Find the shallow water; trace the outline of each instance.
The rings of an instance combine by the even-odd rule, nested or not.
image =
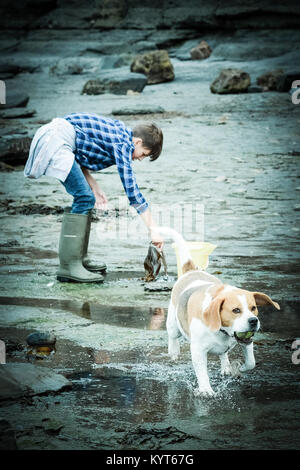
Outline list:
[[[124,327],[131,327],[141,329],[164,329],[167,313],[167,309],[161,307],[133,306],[108,306],[93,302],[82,302],[74,300],[58,299],[49,298],[51,299],[12,297],[0,297],[0,305],[8,305],[25,306],[35,308],[53,309],[71,312],[82,317],[97,323],[101,323],[113,325],[118,325]]]
[[[11,328],[0,330],[2,335],[19,337],[24,346],[27,333],[36,325],[35,310],[39,319],[39,327],[48,327],[57,334],[56,354],[38,363],[64,374],[72,383],[72,390],[53,396],[33,397],[30,407],[24,403],[2,403],[0,414],[15,426],[19,448],[139,449],[184,450],[217,449],[296,449],[299,445],[297,410],[299,406],[299,365],[292,363],[292,345],[296,331],[300,331],[297,315],[299,304],[295,302],[285,302],[280,312],[261,309],[262,330],[254,338],[257,367],[248,373],[226,377],[220,375],[218,357],[211,356],[209,362],[210,381],[217,395],[211,399],[195,396],[196,382],[190,358],[189,345],[183,341],[181,357],[174,363],[168,358],[164,308],[111,307],[62,299],[1,298],[2,328],[5,324]],[[45,416],[60,422],[63,429],[49,440],[43,427]],[[238,345],[230,354],[233,366],[241,363],[242,355]],[[26,361],[25,351],[10,352],[9,361]],[[76,342],[66,340],[68,323],[77,334]],[[63,323],[58,323],[56,315],[59,311]],[[153,320],[156,316],[160,319],[153,328]],[[92,327],[94,336],[91,331],[86,335],[84,331]],[[89,343],[89,348],[75,345]],[[27,321],[19,323],[18,315]],[[30,309],[30,315],[26,316],[26,309]],[[153,334],[157,338],[151,342]],[[111,326],[112,331],[104,329]],[[112,348],[113,334],[115,343]]]

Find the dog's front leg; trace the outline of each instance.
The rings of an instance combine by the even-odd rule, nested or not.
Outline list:
[[[207,351],[203,350],[199,345],[199,341],[196,337],[195,341],[191,335],[191,353],[193,366],[197,377],[198,385],[198,394],[206,396],[213,396],[215,393],[211,387],[207,370]]]
[[[224,353],[220,355],[221,369],[221,374],[224,375],[230,375],[231,373],[231,369],[230,362],[228,357],[228,353]]]
[[[180,353],[180,349],[179,338],[174,338],[170,336],[168,336],[168,353],[172,360],[176,361],[178,358]]]
[[[176,314],[175,309],[171,301],[170,302],[168,310],[168,315],[166,324],[168,335],[168,353],[171,357],[172,360],[177,360],[180,353],[180,346],[179,339],[181,335],[177,325]]]
[[[246,344],[241,344],[242,349],[244,357],[244,364],[240,367],[240,371],[242,372],[253,369],[255,366],[255,360],[253,348],[253,342],[249,343],[251,344],[244,345]]]

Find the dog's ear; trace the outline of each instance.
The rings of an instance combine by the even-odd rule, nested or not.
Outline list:
[[[207,309],[203,312],[202,319],[204,323],[210,330],[214,332],[218,331],[221,327],[221,310],[225,299],[221,297],[216,297],[211,303]]]
[[[254,297],[257,305],[260,306],[264,305],[271,304],[278,310],[280,310],[280,307],[278,303],[273,301],[269,296],[263,293],[259,292],[253,292]]]

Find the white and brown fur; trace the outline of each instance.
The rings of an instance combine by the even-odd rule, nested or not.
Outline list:
[[[181,261],[183,274],[179,278],[173,288],[169,305],[167,321],[168,343],[168,352],[175,361],[180,353],[179,337],[183,336],[190,341],[191,356],[198,383],[198,393],[209,396],[214,394],[210,384],[207,368],[207,353],[213,353],[219,355],[221,363],[221,373],[225,375],[231,372],[230,364],[227,353],[239,342],[234,333],[250,331],[257,332],[260,327],[257,306],[271,304],[280,310],[280,306],[264,293],[258,292],[252,292],[229,285],[223,283],[214,276],[198,269],[192,261],[188,248],[182,236],[172,229],[165,227],[158,227],[159,233],[171,236],[177,244]],[[246,342],[241,342],[244,358],[244,364],[240,367],[240,371],[252,370],[255,366],[255,360],[253,350],[253,340]]]

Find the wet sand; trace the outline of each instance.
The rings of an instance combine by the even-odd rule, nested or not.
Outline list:
[[[156,163],[142,162],[135,165],[138,184],[149,202],[164,208],[173,207],[175,228],[182,227],[186,240],[204,240],[218,245],[211,256],[208,272],[217,276],[224,282],[248,289],[265,292],[281,305],[281,310],[261,309],[261,330],[255,337],[256,369],[239,377],[221,378],[218,358],[212,356],[209,365],[212,384],[217,393],[216,398],[202,399],[193,395],[196,386],[188,344],[184,344],[181,359],[175,364],[168,359],[165,323],[170,291],[145,291],[143,264],[149,241],[145,229],[137,225],[137,216],[118,210],[118,221],[129,227],[130,237],[110,237],[122,190],[116,169],[111,168],[94,175],[110,200],[110,211],[93,220],[90,247],[91,256],[105,261],[109,267],[103,285],[60,284],[56,279],[58,238],[62,216],[60,209],[71,202],[59,182],[46,177],[36,181],[25,180],[20,166],[16,171],[0,173],[1,231],[1,308],[0,315],[1,337],[6,341],[14,337],[21,344],[20,351],[12,350],[7,353],[7,362],[27,361],[24,349],[27,334],[38,329],[53,331],[57,338],[56,354],[37,363],[63,374],[72,381],[73,389],[57,395],[38,396],[13,403],[1,403],[1,417],[9,421],[15,432],[18,449],[159,449],[163,450],[236,449],[299,449],[299,427],[296,417],[299,406],[299,364],[292,362],[292,345],[299,334],[299,187],[298,176],[300,107],[293,105],[289,94],[273,92],[223,96],[210,94],[209,84],[220,69],[235,65],[248,71],[254,79],[261,71],[292,62],[285,54],[279,57],[256,60],[211,59],[204,63],[173,59],[176,81],[147,87],[140,96],[103,95],[99,98],[79,95],[83,77],[68,76],[65,80],[50,75],[44,69],[36,74],[22,74],[14,79],[16,86],[22,82],[30,93],[30,104],[38,110],[36,118],[9,121],[9,126],[0,128],[2,137],[22,130],[30,134],[44,121],[81,109],[110,115],[115,107],[160,104],[166,113],[143,116],[118,116],[131,126],[137,120],[154,120],[163,128],[165,139],[163,154]],[[170,276],[166,286],[171,287],[176,278],[176,260],[170,241],[166,241],[165,251]],[[183,225],[177,209],[181,204],[205,221],[195,231],[189,216]],[[230,356],[237,361],[242,358],[238,345]]]

